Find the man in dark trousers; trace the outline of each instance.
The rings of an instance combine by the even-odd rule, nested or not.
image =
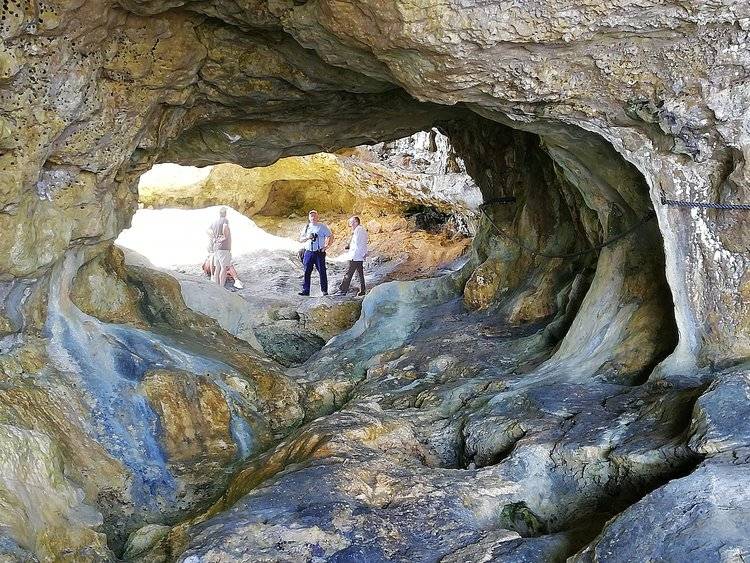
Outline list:
[[[308,215],[309,222],[301,232],[299,240],[305,244],[305,251],[303,256],[304,278],[302,290],[299,295],[310,296],[311,276],[314,267],[318,270],[320,280],[320,285],[323,295],[328,295],[328,284],[325,259],[327,250],[334,240],[334,236],[328,227],[319,221],[318,211],[311,210]]]
[[[368,235],[358,216],[352,216],[348,222],[349,226],[352,230],[352,236],[351,241],[347,249],[349,250],[348,257],[349,258],[348,269],[340,285],[336,295],[347,295],[355,271],[359,279],[360,287],[358,296],[364,296],[366,290],[363,265],[368,251]]]

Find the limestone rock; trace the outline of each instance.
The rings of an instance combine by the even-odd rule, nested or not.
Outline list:
[[[673,481],[649,495],[609,523],[594,544],[573,560],[582,562],[599,561],[648,560],[668,559],[688,552],[699,560],[740,561],[750,553],[748,543],[750,503],[747,492],[748,478],[746,467],[712,463],[701,467],[687,477]]]
[[[123,252],[112,245],[108,254],[101,260],[93,260],[84,265],[76,275],[71,294],[71,299],[81,311],[105,321],[112,323],[128,323],[145,329],[148,325],[137,305],[141,297],[137,289],[127,283],[127,276],[125,269]]]
[[[187,307],[214,319],[223,329],[251,345],[259,352],[262,348],[255,335],[254,328],[262,314],[262,309],[254,307],[245,299],[207,281],[197,281],[189,279],[180,279],[180,285],[181,293]]]
[[[322,153],[308,156],[284,158],[269,166],[247,169],[234,165],[219,165],[186,184],[168,180],[158,167],[142,177],[139,186],[139,201],[147,207],[181,207],[198,208],[221,204],[228,205],[251,217],[255,215],[282,217],[294,214],[304,217],[309,209],[316,209],[325,215],[348,213],[367,217],[402,212],[409,206],[426,205],[444,212],[463,216],[465,222],[481,201],[481,194],[445,135],[433,129],[429,133],[421,132],[396,142],[360,147],[334,154]]]
[[[520,272],[515,263],[510,263],[497,260],[488,259],[479,266],[472,274],[466,285],[464,296],[467,306],[473,309],[486,309],[518,282]]]
[[[360,300],[347,300],[342,302],[331,305],[326,304],[305,308],[300,312],[302,322],[306,328],[321,338],[326,341],[352,327],[360,315],[362,305]]]
[[[156,370],[146,374],[143,380],[144,391],[163,428],[162,446],[167,456],[172,463],[184,465],[194,465],[202,461],[221,465],[228,464],[236,453],[236,446],[231,435],[231,409],[219,387],[205,377],[196,378],[193,374]]]
[[[123,559],[128,560],[132,560],[142,555],[147,551],[152,549],[153,545],[166,537],[170,530],[168,526],[152,524],[143,527],[135,532],[129,537],[124,549],[123,555]]]
[[[729,458],[740,463],[746,463],[750,454],[750,420],[748,420],[748,397],[750,393],[750,375],[744,370],[728,370],[713,381],[708,389],[696,402],[691,429],[690,447],[696,452],[710,457]]]
[[[280,321],[272,324],[256,327],[255,335],[264,351],[272,358],[285,366],[300,365],[307,360],[325,344],[325,340],[310,331],[300,327],[298,321]]]
[[[28,339],[12,343],[7,354],[3,354],[2,371],[6,379],[0,397],[6,422],[40,429],[57,444],[68,474],[83,486],[86,502],[101,510],[104,517],[103,530],[117,550],[130,532],[154,518],[167,520],[206,504],[221,490],[227,469],[271,442],[274,433],[286,432],[303,418],[297,386],[283,376],[273,363],[261,357],[255,350],[225,332],[213,321],[189,310],[182,300],[178,282],[163,274],[135,266],[109,268],[111,257],[101,256],[73,281],[85,258],[80,254],[61,266],[48,298],[51,310],[46,327],[48,336],[31,346]],[[97,299],[95,287],[133,288],[122,301]],[[104,321],[82,311],[69,299],[73,294],[90,313],[101,314]],[[214,335],[210,347],[205,341],[207,335]],[[138,327],[148,325],[153,333]]]
[[[39,432],[28,430],[5,424],[0,424],[0,535],[43,560],[61,559],[72,561],[107,561],[115,559],[107,547],[106,537],[95,530],[102,522],[102,517],[94,508],[82,502],[83,495],[65,475],[61,457],[49,437]]]
[[[186,477],[175,475],[162,452],[158,416],[140,391],[145,375],[156,368],[208,378],[227,400],[240,470],[218,503],[152,539],[174,557],[435,560],[454,554],[497,557],[576,556],[581,560],[738,559],[748,558],[746,431],[726,409],[745,393],[742,371],[718,373],[750,356],[748,227],[745,211],[664,206],[662,199],[729,204],[748,203],[750,8],[746,2],[584,2],[508,3],[453,0],[428,6],[410,0],[199,2],[148,0],[82,2],[62,0],[47,4],[8,2],[0,22],[0,299],[2,312],[0,414],[6,436],[1,501],[8,504],[0,542],[2,556],[47,558],[69,549],[74,560],[111,558],[85,504],[101,511],[109,542],[118,552],[128,534],[150,522],[175,523],[204,508],[222,493],[227,467]],[[531,261],[483,223],[464,271],[434,281],[383,284],[366,296],[358,322],[313,356],[313,363],[286,372],[209,319],[185,308],[177,282],[145,268],[110,269],[88,262],[101,259],[136,210],[138,176],[154,163],[269,165],[281,158],[398,139],[435,126],[444,131],[486,200],[514,195],[517,205],[491,204],[488,215],[513,238],[547,255],[589,253],[562,265],[538,253]],[[480,311],[465,311],[464,282],[487,260],[506,261],[501,270],[522,271],[508,291],[482,293]],[[501,530],[503,506],[524,504],[550,536],[511,538]],[[202,420],[187,399],[196,388],[187,382],[170,401]],[[657,220],[633,232],[653,208]],[[45,494],[25,491],[27,478]],[[213,452],[222,440],[209,431]],[[626,231],[617,244],[597,247]]]

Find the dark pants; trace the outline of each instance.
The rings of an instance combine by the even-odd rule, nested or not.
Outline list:
[[[356,271],[360,284],[360,293],[365,294],[365,282],[363,265],[363,261],[349,261],[348,269],[341,283],[339,288],[342,293],[347,293],[349,289],[352,278]]]
[[[306,250],[303,257],[304,273],[303,292],[310,294],[311,278],[313,268],[317,269],[320,279],[320,285],[322,292],[327,293],[328,289],[328,284],[325,259],[326,255],[324,251],[312,251]]]

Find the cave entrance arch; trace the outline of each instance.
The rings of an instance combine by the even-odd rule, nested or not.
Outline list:
[[[644,229],[596,252],[582,252],[639,223],[650,210],[647,187],[642,176],[601,139],[577,129],[563,129],[538,134],[517,130],[481,117],[464,115],[460,119],[439,124],[480,190],[485,213],[514,239],[547,255],[581,253],[576,259],[554,258],[523,252],[518,244],[495,233],[487,221],[478,221],[461,298],[470,312],[495,316],[511,325],[537,327],[547,346],[545,355],[528,366],[517,366],[543,375],[554,372],[556,381],[595,380],[629,386],[643,382],[657,363],[673,350],[677,337],[668,285],[665,278],[662,241],[655,222],[644,223]],[[511,195],[516,199],[511,206],[494,201]],[[283,197],[277,197],[269,209],[278,210]],[[277,196],[292,185],[280,184]]]
[[[201,168],[166,163],[158,164],[139,179],[139,207],[129,228],[120,235],[116,244],[127,251],[126,261],[138,263],[142,256],[155,266],[169,270],[179,280],[188,305],[220,322],[227,330],[248,339],[286,367],[304,362],[333,336],[351,326],[359,314],[359,299],[347,304],[331,297],[325,302],[314,278],[310,301],[298,296],[302,272],[297,256],[299,234],[306,222],[308,210],[315,208],[336,237],[327,258],[328,289],[333,294],[347,269],[347,247],[351,234],[347,219],[358,215],[369,233],[369,255],[365,265],[367,287],[371,288],[386,281],[427,278],[460,267],[470,247],[481,194],[447,137],[435,127],[392,141],[280,159],[268,166],[247,168],[227,163]],[[226,289],[237,293],[224,305],[222,292],[207,284],[208,245],[207,228],[215,219],[221,205],[227,208],[232,236],[232,264]],[[336,317],[325,330],[312,319],[321,316]],[[238,321],[236,310],[247,310],[250,303],[253,309]],[[357,279],[350,288],[359,288]],[[328,309],[341,312],[323,314]]]
[[[299,138],[295,152],[313,155],[280,160],[269,168],[245,170],[226,164],[202,192],[203,203],[226,203],[217,196],[231,194],[229,202],[278,234],[295,235],[290,225],[311,206],[335,213],[371,197],[375,207],[393,208],[393,199],[408,200],[409,208],[400,207],[398,214],[416,213],[416,220],[428,216],[420,202],[431,197],[417,192],[434,190],[432,211],[460,218],[458,228],[477,231],[471,254],[473,271],[466,284],[463,298],[469,310],[494,310],[512,324],[541,323],[557,358],[573,372],[629,384],[643,382],[653,368],[675,348],[677,337],[673,303],[665,274],[663,241],[655,220],[649,220],[653,212],[644,176],[600,136],[572,126],[533,124],[517,130],[500,115],[481,116],[458,106],[452,115],[436,119],[437,126],[422,133],[421,148],[430,154],[441,142],[451,148],[435,161],[444,176],[465,170],[475,182],[476,192],[450,193],[451,186],[437,182],[398,194],[394,187],[402,178],[385,178],[382,169],[375,171],[368,160],[396,161],[407,170],[416,164],[404,162],[409,136],[380,146],[380,156],[365,148],[339,150],[337,154],[317,154]],[[194,158],[196,132],[190,131],[166,152],[187,163],[204,164],[204,160]],[[238,185],[243,174],[255,174],[251,181],[263,187],[249,196],[245,189],[222,189],[222,184]],[[162,195],[163,202],[182,206],[179,193]],[[340,163],[359,159],[360,167],[342,172]],[[157,203],[146,189],[141,196],[147,205]],[[631,230],[630,234],[600,249],[601,244]],[[275,169],[281,174],[258,177],[258,171]],[[340,188],[347,182],[358,185],[359,193]],[[312,176],[299,172],[305,167],[318,170]],[[485,217],[477,213],[480,197]],[[416,150],[408,158],[420,160]],[[502,202],[513,196],[514,203]]]

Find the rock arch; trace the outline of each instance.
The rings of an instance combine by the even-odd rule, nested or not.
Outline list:
[[[65,538],[72,550],[106,556],[103,538],[90,534],[95,518],[76,519],[78,498],[65,478],[84,487],[86,502],[105,510],[105,528],[114,547],[121,547],[128,532],[167,513],[173,523],[185,514],[172,504],[183,485],[193,494],[215,474],[194,482],[189,459],[170,460],[140,451],[137,436],[149,437],[148,419],[130,434],[127,419],[143,404],[139,392],[156,401],[171,386],[213,402],[223,397],[220,420],[200,422],[214,445],[233,434],[249,456],[338,400],[314,394],[266,362],[225,335],[216,344],[230,357],[226,366],[206,359],[203,346],[190,357],[194,370],[210,372],[198,385],[178,370],[179,347],[172,347],[175,330],[216,331],[215,325],[185,309],[170,282],[143,270],[124,271],[110,244],[135,211],[137,178],[155,162],[267,164],[278,158],[391,139],[436,125],[450,134],[488,198],[514,193],[523,205],[490,211],[493,217],[530,243],[570,252],[630,226],[652,207],[657,214],[659,233],[651,222],[643,236],[602,251],[593,278],[575,277],[594,265],[581,262],[570,270],[511,253],[508,246],[478,248],[475,265],[506,279],[510,269],[543,281],[533,286],[520,274],[514,286],[471,297],[521,322],[555,318],[547,336],[560,346],[551,360],[563,365],[597,325],[609,344],[593,351],[583,371],[638,384],[660,359],[659,375],[697,381],[708,371],[740,364],[750,354],[750,287],[747,216],[737,212],[677,209],[660,205],[660,198],[736,203],[750,200],[748,156],[750,7],[741,3],[611,3],[604,13],[595,5],[572,6],[561,0],[543,5],[452,1],[425,9],[407,1],[283,0],[222,1],[12,2],[3,3],[0,30],[0,369],[12,383],[0,391],[9,436],[58,477],[39,484],[64,501],[61,520],[72,524]],[[69,298],[75,279],[107,279],[103,309],[84,314]],[[711,431],[713,390],[697,412],[692,447],[703,455],[725,451]],[[40,538],[61,525],[57,515],[42,514],[39,527],[11,539],[44,557],[59,547]],[[144,373],[139,361],[151,330],[161,330],[156,358],[167,370]],[[113,395],[133,393],[128,412],[116,425],[100,408]],[[629,339],[616,331],[630,323],[646,340]],[[105,318],[127,320],[129,329],[98,327]],[[84,459],[75,448],[76,439],[96,453]],[[96,357],[87,349],[111,351],[115,359]],[[54,437],[59,453],[34,431]],[[137,498],[153,484],[158,496]],[[544,223],[543,212],[555,213],[555,221]],[[426,294],[410,288],[415,303]],[[51,407],[56,392],[67,401]],[[614,278],[621,291],[606,292]],[[645,346],[645,361],[632,361]],[[122,382],[123,365],[133,377]],[[181,483],[167,480],[181,470]],[[589,322],[605,310],[601,324]],[[433,294],[449,293],[437,283]]]

